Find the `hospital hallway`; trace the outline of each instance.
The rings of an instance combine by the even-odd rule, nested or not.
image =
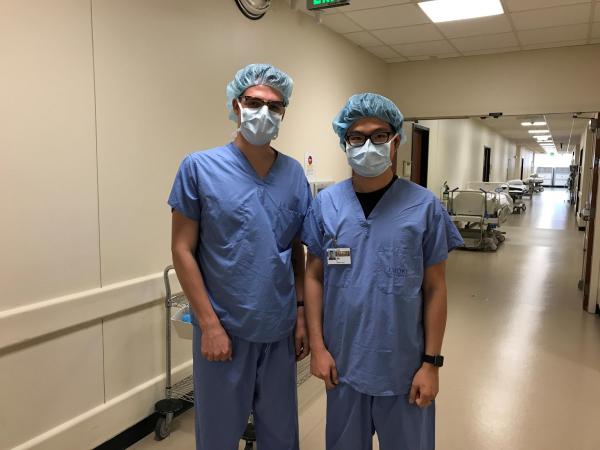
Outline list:
[[[456,251],[452,253],[448,264],[449,314],[444,349],[446,364],[441,370],[441,388],[437,403],[437,449],[444,450],[596,450],[600,447],[598,431],[600,416],[600,319],[581,310],[582,294],[577,288],[581,268],[583,232],[578,231],[566,189],[548,189],[525,200],[527,212],[512,215],[507,226],[503,226],[507,239],[495,253]],[[301,450],[324,450],[325,414],[325,396],[321,381],[313,377],[299,387]],[[150,435],[132,448],[138,449],[193,448],[193,411],[189,410],[174,422],[174,431],[166,441],[158,442]]]

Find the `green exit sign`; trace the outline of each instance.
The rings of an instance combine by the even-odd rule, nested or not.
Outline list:
[[[318,10],[335,7],[349,5],[351,0],[307,0],[307,10]]]

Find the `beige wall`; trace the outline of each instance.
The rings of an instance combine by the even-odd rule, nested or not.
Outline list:
[[[514,169],[512,175],[512,179],[520,179],[526,180],[534,171],[534,164],[535,152],[525,146],[519,145],[517,147]],[[521,164],[523,158],[523,177],[521,178]]]
[[[301,161],[306,151],[317,153],[317,177],[339,180],[350,174],[329,123],[350,94],[365,90],[386,91],[387,67],[383,62],[278,0],[264,19],[255,23],[242,17],[233,1],[211,3],[192,0],[92,0],[19,1],[0,0],[0,152],[0,192],[3,209],[0,279],[4,294],[0,304],[0,384],[11,387],[0,408],[1,448],[91,448],[151,413],[154,402],[163,395],[164,341],[161,270],[169,261],[170,216],[166,201],[176,169],[185,154],[229,142],[236,125],[226,119],[225,86],[239,67],[251,62],[271,62],[294,76],[296,87],[276,147]],[[174,338],[176,379],[190,372],[190,342]],[[347,71],[348,61],[360,61]]]
[[[502,112],[506,115],[555,112],[596,111],[600,108],[600,91],[596,77],[600,71],[600,45],[583,46],[538,50],[524,52],[488,55],[393,64],[390,70],[390,95],[407,117],[441,117],[471,115],[476,116],[485,115],[491,112]]]
[[[490,181],[505,181],[511,178],[515,168],[516,145],[482,124],[480,119],[449,119],[445,120],[420,120],[419,125],[429,128],[429,142],[428,188],[439,196],[445,180],[450,187],[466,188],[469,181],[481,181],[482,177],[484,146],[491,147],[491,166]],[[411,145],[410,136],[412,123],[407,123],[404,128],[409,138],[400,148],[398,166],[401,174],[403,160],[410,161],[410,153]]]

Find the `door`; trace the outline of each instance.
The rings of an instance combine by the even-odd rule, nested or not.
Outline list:
[[[484,147],[484,159],[483,172],[482,181],[485,182],[489,182],[490,180],[491,162],[491,148],[489,147]]]
[[[428,167],[429,145],[429,129],[417,124],[413,124],[412,137],[411,170],[411,181],[424,187],[427,187]]]
[[[524,174],[524,167],[525,159],[523,158],[521,158],[521,166],[520,175],[520,179],[523,180]]]
[[[590,208],[589,219],[586,227],[584,265],[584,278],[583,289],[584,293],[583,304],[583,309],[587,311],[598,309],[596,304],[593,308],[588,308],[590,300],[590,283],[591,279],[595,225],[595,215],[597,203],[598,176],[600,160],[600,133],[597,127],[594,131],[593,145],[592,174],[592,185],[588,196]],[[596,297],[595,292],[593,297]]]

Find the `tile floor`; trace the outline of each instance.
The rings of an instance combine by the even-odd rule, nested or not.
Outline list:
[[[527,200],[528,209],[524,214],[511,216],[507,225],[501,228],[507,233],[507,241],[494,253],[453,251],[448,264],[449,314],[444,350],[446,365],[441,371],[441,388],[437,408],[437,449],[443,450],[600,450],[600,317],[582,312],[582,294],[577,288],[581,270],[583,233],[577,230],[572,210],[567,203],[567,193],[564,189],[547,190]],[[325,400],[322,382],[312,377],[299,388],[301,450],[324,450]],[[149,436],[135,445],[134,449],[194,449],[193,414],[192,409],[176,420],[172,436],[159,443]]]

